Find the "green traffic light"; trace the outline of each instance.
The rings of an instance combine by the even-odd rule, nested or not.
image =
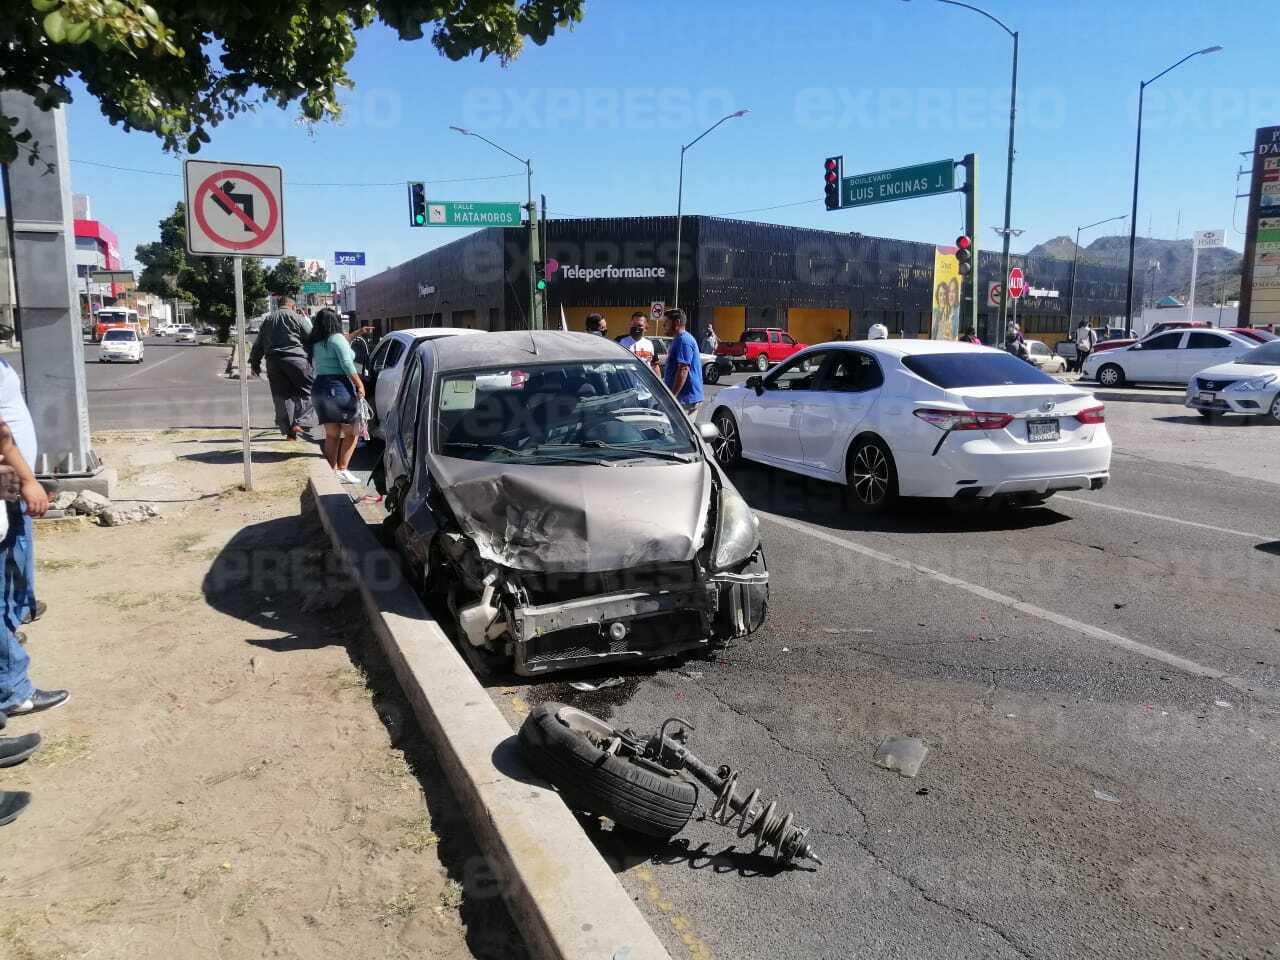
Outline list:
[[[544,279],[539,279],[536,283],[536,288],[540,291],[544,291],[547,287],[547,283]]]
[[[417,225],[421,225],[425,223],[425,216],[422,214],[415,214],[415,222]]]

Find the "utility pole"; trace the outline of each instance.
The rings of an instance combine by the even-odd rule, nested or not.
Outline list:
[[[968,154],[963,159],[967,180],[965,187],[965,232],[973,242],[972,270],[969,277],[970,297],[970,313],[969,324],[975,332],[978,330],[980,274],[980,256],[978,238],[978,212],[979,208],[978,187],[978,154]]]

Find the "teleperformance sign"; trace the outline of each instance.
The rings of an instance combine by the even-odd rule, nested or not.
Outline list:
[[[846,177],[842,180],[841,209],[955,191],[955,162],[948,159],[923,164]]]
[[[1239,323],[1252,326],[1266,326],[1280,323],[1280,126],[1258,128],[1256,134],[1242,277]]]
[[[585,267],[574,265],[561,265],[560,270],[561,276],[567,280],[582,280],[589,283],[593,280],[638,280],[665,279],[667,272],[664,266],[621,267],[610,264],[602,267]]]

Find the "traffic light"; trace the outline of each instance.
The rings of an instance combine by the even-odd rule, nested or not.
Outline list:
[[[961,276],[968,276],[973,270],[972,241],[968,235],[961,235],[956,240],[956,258],[958,262],[958,271]]]
[[[826,209],[831,210],[839,209],[841,205],[841,187],[843,160],[842,156],[827,158],[824,165],[824,178],[825,200]]]
[[[538,291],[545,291],[547,287],[547,265],[545,261],[540,261],[535,264],[535,286]]]
[[[425,187],[424,182],[408,182],[410,213],[410,225],[416,227],[425,226],[427,221]]]

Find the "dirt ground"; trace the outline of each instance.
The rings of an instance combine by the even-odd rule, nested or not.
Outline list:
[[[72,690],[71,702],[55,712],[11,721],[5,735],[40,730],[45,744],[32,761],[0,773],[0,787],[32,791],[33,807],[0,832],[0,955],[10,960],[58,958],[244,958],[523,957],[523,948],[446,783],[361,615],[358,603],[327,570],[318,525],[300,516],[299,495],[314,446],[265,439],[257,443],[256,493],[237,490],[242,473],[234,434],[213,430],[95,436],[95,449],[123,475],[118,499],[137,498],[158,505],[162,518],[122,528],[39,529],[37,591],[50,610],[28,630],[36,685]]]

